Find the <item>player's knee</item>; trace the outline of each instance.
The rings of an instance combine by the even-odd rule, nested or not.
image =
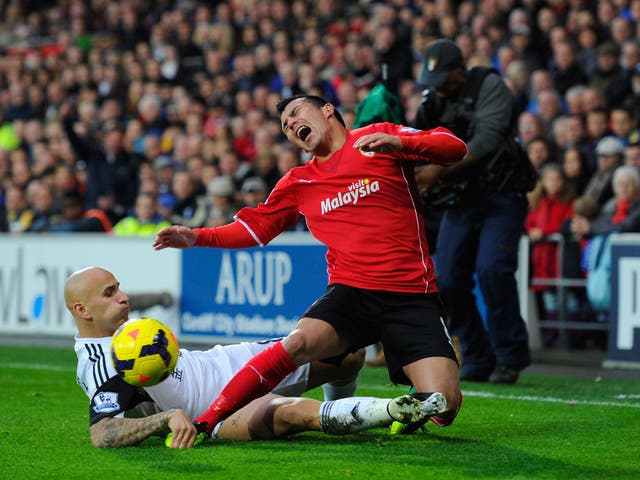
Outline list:
[[[294,362],[300,365],[308,362],[312,360],[311,356],[312,354],[311,347],[313,344],[313,340],[304,330],[298,329],[294,329],[282,342],[283,346]]]
[[[286,407],[296,399],[276,396],[269,398],[264,397],[263,401],[259,401],[259,406],[254,412],[248,415],[247,424],[249,435],[252,440],[267,440],[285,437],[291,433],[290,422],[292,419],[287,416],[287,411]]]
[[[287,398],[280,401],[274,411],[273,422],[273,431],[275,438],[281,438],[307,430],[315,430],[312,417],[308,415],[307,410],[302,406],[306,399],[298,398]]]

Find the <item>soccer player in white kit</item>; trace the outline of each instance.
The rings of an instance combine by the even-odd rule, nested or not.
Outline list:
[[[75,350],[78,357],[77,382],[90,399],[89,417],[92,443],[97,447],[114,447],[134,445],[151,436],[172,433],[171,448],[193,447],[199,432],[191,421],[206,410],[230,379],[256,354],[271,346],[273,342],[256,342],[214,347],[206,351],[190,351],[182,348],[174,373],[154,387],[138,388],[125,383],[117,374],[109,358],[110,339],[117,328],[129,318],[129,301],[127,295],[119,289],[119,283],[110,271],[90,266],[71,274],[65,286],[65,303],[77,322],[78,332],[75,338]],[[307,398],[294,398],[305,391],[335,379],[353,380],[362,365],[363,352],[349,356],[339,367],[319,362],[304,364],[290,374],[270,393],[257,399],[216,425],[214,436],[227,439],[246,440],[280,438],[304,431],[316,430],[335,435],[352,433],[370,428],[390,425],[393,420],[409,423],[416,423],[447,408],[443,397],[434,397],[431,402],[421,402],[407,395],[392,399],[361,397],[334,399],[323,402]],[[338,389],[333,393],[338,396],[354,392],[341,391],[337,381]]]

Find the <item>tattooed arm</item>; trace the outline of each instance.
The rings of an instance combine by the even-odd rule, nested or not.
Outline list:
[[[174,433],[171,448],[185,448],[192,447],[195,441],[197,432],[191,420],[183,410],[173,409],[141,418],[119,418],[111,417],[102,419],[90,427],[92,444],[97,448],[131,446],[136,445],[152,435],[170,431]]]

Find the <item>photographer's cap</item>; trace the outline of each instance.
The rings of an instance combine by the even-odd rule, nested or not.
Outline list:
[[[445,82],[450,72],[461,66],[463,62],[461,50],[454,42],[446,39],[440,39],[431,43],[425,52],[423,65],[421,73],[419,77],[419,83],[429,88],[436,89],[442,86]]]

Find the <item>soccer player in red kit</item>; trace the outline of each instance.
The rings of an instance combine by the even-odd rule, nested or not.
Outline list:
[[[242,208],[231,224],[212,228],[167,227],[159,232],[154,243],[154,249],[199,247],[242,248],[265,244],[298,221],[302,214],[312,235],[327,246],[328,286],[325,294],[309,307],[290,334],[272,347],[255,356],[230,381],[206,412],[194,421],[205,423],[209,432],[233,412],[268,392],[299,365],[316,360],[339,362],[347,353],[380,341],[383,345],[392,382],[413,385],[418,398],[434,405],[434,424],[449,425],[457,415],[461,401],[457,360],[445,324],[445,314],[438,293],[433,263],[428,250],[413,169],[415,161],[450,165],[463,159],[467,153],[466,144],[444,127],[423,131],[389,123],[379,123],[348,131],[339,112],[323,98],[311,95],[298,95],[282,100],[277,106],[283,131],[290,142],[314,155],[306,165],[292,169],[280,180],[266,200],[255,208]]]

